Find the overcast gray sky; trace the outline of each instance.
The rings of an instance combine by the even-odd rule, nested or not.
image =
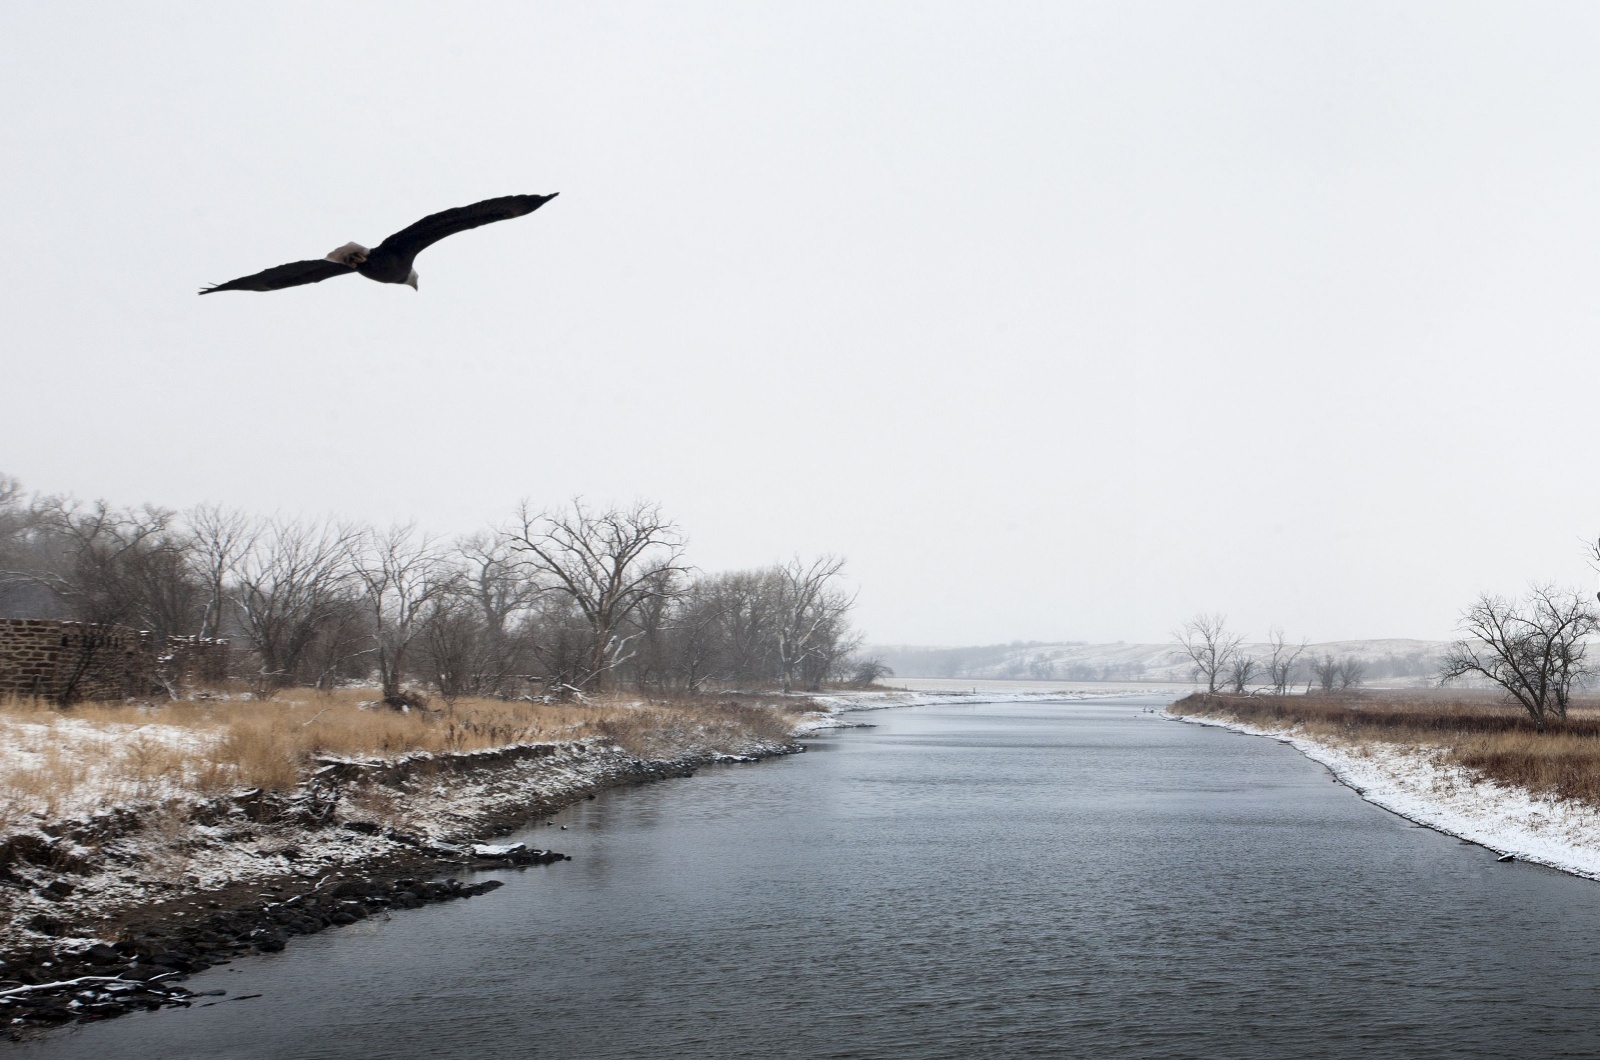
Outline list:
[[[0,466],[33,488],[133,501],[343,514],[459,532],[504,516],[519,498],[659,499],[691,534],[693,560],[713,570],[829,551],[849,557],[865,629],[877,641],[948,644],[1020,639],[1157,639],[1197,609],[1221,610],[1256,635],[1274,621],[1308,637],[1445,636],[1473,594],[1544,578],[1590,583],[1581,541],[1600,532],[1591,450],[1600,306],[1600,7],[1586,3],[515,4],[8,4],[0,7],[0,274],[5,319]],[[450,238],[419,257],[420,291],[351,279],[269,294],[194,295],[198,286],[384,236],[427,213],[497,194],[559,191],[536,215]]]

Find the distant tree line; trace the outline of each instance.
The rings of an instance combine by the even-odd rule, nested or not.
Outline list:
[[[522,506],[505,526],[453,540],[435,538],[408,524],[383,529],[331,519],[259,517],[206,505],[182,513],[152,506],[121,508],[66,496],[26,495],[15,480],[0,476],[0,617],[46,617],[144,629],[159,637],[228,637],[245,651],[250,678],[261,690],[376,679],[387,702],[402,706],[419,686],[443,697],[565,695],[615,687],[664,692],[753,687],[816,690],[831,681],[871,680],[886,673],[876,660],[855,658],[861,639],[848,622],[854,598],[842,587],[842,559],[795,560],[750,570],[706,574],[687,565],[684,534],[652,503],[597,508],[578,500],[555,510]]]
[[[982,678],[1083,682],[1136,682],[1184,679],[1197,672],[1187,654],[1159,644],[1020,641],[1006,644],[952,648],[928,648],[876,645],[871,650],[903,677]],[[1427,677],[1438,672],[1442,646],[1423,644],[1413,648],[1402,647],[1380,650],[1366,645],[1358,654],[1332,646],[1302,645],[1286,678],[1288,686],[1338,689],[1374,679]],[[1250,643],[1241,638],[1236,648],[1254,687],[1265,686],[1275,648],[1269,643]],[[1276,649],[1281,663],[1286,644]],[[1227,678],[1218,678],[1226,688]]]
[[[1539,732],[1567,719],[1574,693],[1592,684],[1600,673],[1588,654],[1592,639],[1600,634],[1600,610],[1583,592],[1546,583],[1533,583],[1524,595],[1513,597],[1484,593],[1463,613],[1459,628],[1462,636],[1447,648],[1431,671],[1441,685],[1465,679],[1497,690],[1529,715]],[[1242,651],[1242,638],[1228,630],[1224,615],[1201,613],[1173,633],[1180,655],[1191,663],[1195,677],[1205,682],[1208,692],[1227,691],[1242,693],[1254,686],[1282,695],[1304,678],[1307,692],[1358,688],[1366,674],[1363,662],[1353,657],[1336,658],[1329,653],[1305,659],[1306,644],[1290,645],[1279,629],[1273,631],[1267,656],[1252,656]],[[1600,570],[1600,545],[1593,546],[1591,560]]]
[[[1229,691],[1238,694],[1260,688],[1282,696],[1304,683],[1308,692],[1314,690],[1329,692],[1359,688],[1367,676],[1367,664],[1356,656],[1309,655],[1307,642],[1292,643],[1281,628],[1271,629],[1264,651],[1253,653],[1244,650],[1244,637],[1227,629],[1226,615],[1201,613],[1172,633],[1180,656],[1190,663],[1194,677],[1205,682],[1208,692]]]
[[[911,646],[878,646],[873,649],[886,663],[903,676],[950,678],[969,676],[988,669],[994,672],[983,675],[1003,678],[1029,678],[1037,676],[1050,679],[1060,675],[1053,673],[1039,674],[1035,658],[1026,654],[1025,649],[1060,647],[1056,643],[1035,641],[1017,641],[1004,644],[947,648],[934,648]]]

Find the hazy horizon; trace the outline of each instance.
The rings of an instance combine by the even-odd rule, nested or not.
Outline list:
[[[11,103],[0,219],[9,319],[3,471],[35,490],[134,503],[320,513],[462,534],[505,517],[518,501],[655,499],[686,529],[693,563],[714,571],[830,552],[848,557],[859,625],[876,644],[1159,641],[1196,611],[1221,612],[1253,639],[1279,624],[1295,639],[1447,638],[1473,596],[1545,579],[1589,585],[1584,542],[1600,534],[1600,498],[1585,489],[1561,436],[1591,415],[1585,369],[1600,347],[1600,207],[1590,185],[1600,159],[1600,9],[1580,4],[1332,4],[818,5],[780,9],[709,3],[595,8],[487,3],[462,11],[401,3],[256,7],[12,5],[0,11],[0,84]],[[420,291],[347,280],[274,293],[194,297],[199,286],[384,236],[430,212],[505,193],[561,195],[537,214],[451,238],[419,257]]]

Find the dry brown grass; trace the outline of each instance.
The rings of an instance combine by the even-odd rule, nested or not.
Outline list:
[[[1600,805],[1600,702],[1576,703],[1565,721],[1555,721],[1541,734],[1524,710],[1488,694],[1446,694],[1419,692],[1297,696],[1189,696],[1172,705],[1174,712],[1227,718],[1266,727],[1302,726],[1310,733],[1356,744],[1375,742],[1444,749],[1457,764],[1479,771],[1495,782]]]
[[[771,743],[784,741],[796,722],[790,711],[760,704],[725,700],[685,710],[683,705],[641,706],[622,711],[608,711],[592,723],[596,732],[642,758],[668,758],[694,748],[726,753],[734,752],[754,739]]]
[[[290,691],[268,701],[192,701],[152,704],[83,704],[64,710],[25,700],[0,701],[0,830],[32,818],[52,818],[130,801],[146,801],[254,787],[280,791],[295,785],[315,756],[391,758],[410,753],[470,751],[522,743],[599,738],[646,758],[669,757],[692,750],[733,751],[753,740],[782,741],[795,723],[795,707],[732,700],[689,699],[643,702],[627,697],[561,705],[466,698],[435,709],[402,713],[369,704],[375,694],[360,689],[321,693]]]

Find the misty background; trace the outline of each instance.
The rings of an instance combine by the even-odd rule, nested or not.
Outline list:
[[[7,298],[0,467],[34,489],[146,503],[417,521],[447,535],[500,519],[518,501],[655,499],[689,532],[698,564],[719,571],[826,552],[848,556],[859,627],[882,644],[997,644],[1015,640],[1160,642],[1189,614],[1215,610],[1255,637],[1280,623],[1296,638],[1445,637],[1478,591],[1515,591],[1531,578],[1588,582],[1583,542],[1600,531],[1600,503],[1588,480],[1593,363],[1599,332],[1600,9],[1580,4],[880,4],[478,5],[10,5],[0,9],[1,278]],[[512,192],[561,193],[544,211],[440,242],[419,258],[420,292],[354,281],[197,300],[197,287],[388,234],[430,212]]]

